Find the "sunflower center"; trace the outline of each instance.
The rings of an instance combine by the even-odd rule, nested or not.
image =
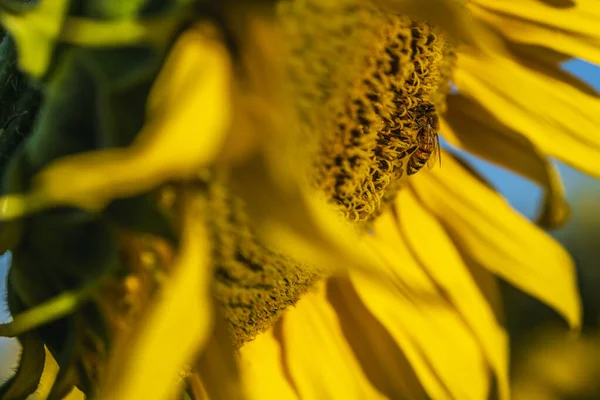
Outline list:
[[[231,194],[226,185],[216,181],[209,183],[208,195],[210,202],[213,236],[215,275],[214,288],[215,296],[224,318],[228,321],[235,347],[239,347],[272,325],[286,307],[294,304],[311,287],[324,276],[319,270],[309,265],[302,265],[291,258],[268,248],[258,241],[251,228],[251,224],[242,201]]]
[[[287,64],[295,94],[295,106],[300,115],[302,134],[314,157],[311,178],[314,189],[324,193],[349,221],[367,222],[376,217],[384,205],[393,199],[405,177],[421,169],[431,155],[432,137],[438,133],[438,112],[444,110],[452,64],[451,48],[441,33],[427,24],[400,17],[385,15],[365,1],[345,0],[326,5],[320,0],[279,2],[278,12],[289,48]],[[201,179],[210,208],[209,216],[212,235],[214,274],[214,295],[223,317],[227,320],[234,345],[238,348],[271,326],[287,307],[296,303],[308,290],[325,277],[318,268],[300,263],[288,256],[269,248],[258,240],[241,199],[233,195],[226,181],[215,172]],[[136,292],[137,287],[157,287],[156,273],[149,272],[147,266],[161,259],[153,245],[143,253],[138,242],[125,246],[140,258],[138,272],[126,277],[118,286],[120,300],[117,315],[134,315],[138,307],[125,301],[129,292]],[[110,324],[116,327],[128,325],[116,320]],[[128,296],[143,299],[142,294]]]
[[[436,135],[438,128],[438,112],[443,112],[453,63],[452,49],[441,33],[427,24],[400,17],[385,15],[369,5],[350,1],[325,8],[319,0],[281,2],[278,10],[290,49],[288,64],[304,136],[314,155],[312,182],[315,189],[323,192],[348,220],[362,222],[374,219],[385,204],[393,200],[405,177],[422,169],[431,153],[416,150],[423,146],[423,134]],[[228,322],[234,345],[238,348],[271,326],[287,307],[296,303],[304,293],[325,277],[317,267],[303,264],[262,244],[254,233],[242,200],[233,195],[226,182],[215,173],[203,178],[210,210],[209,214],[213,248],[214,278],[214,294],[222,315]],[[135,291],[139,280],[147,276],[143,273],[128,277],[122,282],[126,291]],[[140,264],[151,265],[153,260],[144,258],[133,246],[133,253],[141,255]]]
[[[323,191],[348,220],[360,222],[372,220],[386,203],[392,201],[402,184],[403,178],[416,172],[426,163],[432,152],[415,153],[416,149],[426,145],[421,136],[438,134],[438,112],[444,112],[453,61],[451,45],[447,43],[443,34],[425,23],[383,14],[365,2],[347,1],[326,5],[321,1],[281,1],[278,11],[289,47],[288,67],[296,94],[296,107],[300,114],[303,134],[315,157],[312,182],[316,190]],[[315,267],[300,264],[289,257],[267,248],[256,239],[241,201],[230,194],[226,186],[215,181],[209,185],[209,196],[211,200],[215,249],[215,295],[232,333],[236,346],[240,346],[270,326],[287,306],[292,305],[311,287],[324,277]]]
[[[441,32],[425,23],[413,21],[408,18],[383,14],[367,2],[342,1],[336,6],[310,1],[284,3],[280,10],[293,55],[289,63],[297,88],[298,107],[305,124],[305,136],[316,138],[314,185],[325,193],[350,221],[368,221],[373,219],[384,205],[394,198],[404,178],[420,170],[437,147],[438,112],[444,110],[452,62],[446,38]]]

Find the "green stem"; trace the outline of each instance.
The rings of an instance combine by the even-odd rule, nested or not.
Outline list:
[[[74,312],[96,292],[99,285],[102,280],[98,279],[82,288],[75,291],[66,291],[47,301],[15,316],[11,322],[0,324],[0,337],[15,337],[32,330],[65,317]]]

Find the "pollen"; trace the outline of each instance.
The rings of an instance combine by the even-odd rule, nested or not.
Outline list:
[[[444,34],[425,23],[413,21],[409,18],[385,15],[366,4],[346,1],[336,7],[319,5],[310,0],[281,9],[290,35],[292,54],[297,54],[299,59],[291,58],[289,65],[297,84],[298,108],[311,116],[304,119],[306,135],[318,138],[314,169],[314,185],[325,193],[332,203],[336,204],[349,221],[372,221],[384,204],[392,200],[406,175],[406,161],[409,149],[414,148],[419,127],[416,120],[420,109],[429,109],[436,114],[436,107],[443,109],[446,90],[440,89],[440,85],[449,85],[449,55]],[[309,28],[304,27],[302,21],[306,20],[317,21]]]
[[[442,33],[423,22],[417,22],[407,18],[384,15],[366,3],[351,1],[342,1],[329,4],[314,0],[281,2],[278,9],[290,55],[287,64],[306,143],[314,149],[312,183],[316,190],[322,191],[349,221],[368,222],[377,216],[383,206],[393,200],[406,175],[407,150],[415,144],[420,121],[437,119],[437,111],[444,110],[453,62],[451,47]],[[231,195],[224,180],[209,174],[206,183],[211,206],[215,272],[214,290],[216,299],[229,326],[236,348],[271,326],[284,310],[295,302],[325,276],[311,265],[304,265],[260,243],[253,231],[242,201]]]
[[[215,296],[223,315],[229,324],[229,329],[235,347],[239,347],[272,325],[286,307],[292,305],[316,283],[324,277],[319,270],[309,265],[300,264],[291,258],[269,248],[260,242],[252,230],[243,202],[230,193],[225,183],[215,179],[208,186],[208,195],[210,202],[212,221],[215,273],[214,288]]]

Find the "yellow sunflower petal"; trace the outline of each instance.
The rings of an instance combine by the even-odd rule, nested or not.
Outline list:
[[[407,15],[418,19],[427,21],[433,25],[442,28],[455,38],[468,45],[481,49],[492,49],[499,52],[498,42],[495,36],[483,25],[473,18],[467,8],[459,2],[451,0],[431,0],[426,3],[420,0],[373,0],[382,10],[392,12],[399,15]]]
[[[15,38],[18,55],[18,65],[21,70],[36,78],[41,78],[46,73],[59,35],[69,7],[70,0],[40,0],[28,11],[21,13],[13,13],[3,12],[0,16],[1,25]]]
[[[39,386],[34,395],[33,395],[35,399],[43,400],[47,399],[54,382],[59,371],[59,367],[56,361],[50,352],[46,349],[46,353],[44,369]],[[85,400],[85,395],[81,391],[75,388],[62,400]]]
[[[455,79],[456,85],[463,94],[476,100],[492,115],[502,123],[525,136],[544,153],[560,159],[578,169],[595,176],[600,176],[600,165],[597,161],[600,157],[600,136],[597,132],[600,100],[597,96],[588,95],[573,87],[537,72],[526,68],[507,58],[478,55],[472,52],[460,52],[458,58]]]
[[[544,207],[538,221],[543,227],[550,228],[560,226],[566,222],[570,214],[570,209],[566,199],[564,188],[556,167],[526,138],[500,122],[474,101],[460,94],[447,96],[448,110],[444,120],[441,125],[443,133],[451,133],[446,136],[453,144],[502,167],[512,171],[540,185],[546,192]]]
[[[510,207],[503,197],[485,185],[450,157],[445,157],[443,169],[420,175],[411,181],[411,186],[421,201],[440,221],[451,236],[464,257],[467,257],[505,279],[515,286],[545,302],[562,314],[573,327],[581,326],[581,308],[573,262],[567,252],[554,240]]]
[[[98,20],[76,17],[69,17],[60,36],[62,42],[83,47],[112,47],[134,45],[153,44],[160,48],[172,38],[173,32],[181,23],[182,16],[180,12],[158,18],[134,19],[121,19],[116,21]]]
[[[599,97],[600,93],[597,88],[564,69],[562,63],[571,59],[569,55],[555,51],[549,48],[533,45],[509,43],[508,47],[513,55],[517,58],[519,63],[528,68],[537,71],[577,89],[584,93],[592,96]]]
[[[202,381],[203,388],[209,396],[211,400],[235,400],[244,398],[240,375],[237,367],[235,350],[232,345],[228,323],[222,316],[217,315],[214,322],[214,329],[200,356],[197,360],[193,369]]]
[[[361,301],[348,277],[336,277],[328,279],[327,286],[327,296],[339,318],[345,338],[355,353],[366,374],[380,392],[390,399],[426,400],[428,398],[422,385],[419,381],[411,364],[394,339],[381,323],[372,315]]]
[[[496,319],[502,326],[506,326],[506,317],[504,307],[504,301],[500,286],[500,279],[488,270],[480,265],[475,263],[471,260],[463,257],[463,259],[470,271],[474,280],[477,284],[481,292],[486,298],[487,302],[490,306],[495,314]]]
[[[282,339],[284,347],[287,368],[300,399],[383,399],[364,374],[359,363],[343,336],[339,322],[332,307],[326,300],[325,294],[321,287],[318,293],[308,293],[298,302],[295,308],[287,311],[282,320]]]
[[[375,224],[375,237],[365,237],[374,257],[379,257],[381,261],[380,267],[384,273],[393,273],[396,278],[378,282],[355,273],[351,273],[352,281],[361,300],[369,310],[382,324],[397,342],[404,352],[429,395],[433,399],[478,399],[487,398],[490,384],[489,368],[479,343],[463,319],[432,279],[412,257],[409,249],[398,231],[397,223],[389,213],[381,216]]]
[[[288,170],[287,180],[281,183],[274,171],[280,165],[280,171],[288,166],[284,163],[269,163],[263,153],[247,162],[235,172],[234,190],[246,203],[257,233],[266,243],[291,255],[298,260],[328,271],[345,271],[351,268],[372,271],[372,260],[364,255],[361,242],[353,227],[338,214],[325,199],[315,194],[305,184],[302,170]]]
[[[496,319],[494,311],[479,287],[454,244],[438,221],[419,204],[411,191],[402,191],[398,196],[395,206],[398,224],[403,236],[412,250],[415,258],[424,269],[448,296],[469,325],[480,342],[483,350],[496,375],[500,399],[509,399],[508,364],[508,338],[505,330]]]
[[[412,259],[399,257],[399,251],[408,249],[391,248],[383,243],[373,243],[373,250],[384,258],[385,268],[392,269],[399,275],[396,280],[385,283],[376,283],[372,280],[353,274],[352,279],[360,298],[372,314],[381,322],[403,350],[430,397],[435,400],[442,399],[481,399],[487,397],[489,389],[489,371],[480,347],[472,333],[450,303],[436,289],[431,281]],[[447,349],[455,349],[450,353]]]
[[[184,230],[182,236],[180,250],[173,274],[165,283],[162,291],[150,307],[146,316],[135,328],[131,335],[116,345],[113,358],[109,364],[106,381],[101,387],[100,399],[120,400],[141,399],[150,399],[163,400],[173,391],[181,369],[187,364],[192,362],[195,356],[208,339],[213,323],[213,313],[210,289],[212,277],[212,270],[210,263],[209,237],[204,226],[203,207],[195,200],[187,198],[186,205]]]
[[[272,328],[242,347],[239,353],[239,362],[242,379],[247,398],[251,400],[293,400],[299,399],[286,375],[285,367],[281,353],[281,346],[274,336]]]
[[[573,7],[557,8],[537,0],[522,0],[517,2],[505,1],[475,0],[468,5],[475,17],[494,27],[509,39],[516,42],[532,44],[548,47],[575,57],[585,59],[600,65],[600,32],[598,28],[600,21],[600,10],[595,0],[584,0],[573,2]]]
[[[2,198],[2,218],[9,219],[45,208],[61,205],[69,205],[91,210],[102,209],[111,199],[132,196],[151,189],[166,180],[188,178],[214,159],[224,140],[229,121],[231,67],[229,58],[223,45],[207,36],[202,25],[185,32],[176,43],[152,90],[148,103],[149,120],[131,146],[127,148],[109,149],[64,157],[50,164],[34,178],[32,192],[22,197],[15,196]]]

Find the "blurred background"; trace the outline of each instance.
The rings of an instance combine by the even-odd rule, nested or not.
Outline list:
[[[512,351],[513,391],[515,400],[560,399],[571,400],[600,400],[600,277],[600,182],[585,176],[563,165],[558,164],[572,208],[572,219],[566,227],[552,233],[573,255],[578,268],[585,315],[583,334],[579,337],[569,334],[564,323],[553,311],[507,285],[503,288],[506,302],[507,320],[513,346]],[[466,155],[468,159],[485,175],[519,212],[531,219],[536,217],[542,193],[535,185],[519,177],[471,156]],[[11,340],[0,338],[0,381],[4,381],[12,372],[18,356],[18,349]],[[575,59],[565,64],[564,68],[588,82],[600,91],[600,68]],[[0,256],[0,297],[4,304],[5,294],[4,278],[10,262],[10,255]],[[10,319],[3,303],[0,307],[0,320],[5,321]]]

